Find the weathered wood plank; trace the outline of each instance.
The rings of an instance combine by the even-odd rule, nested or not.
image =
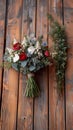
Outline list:
[[[9,101],[8,106],[7,112],[8,110],[7,115],[6,119],[8,117],[7,121],[8,125],[8,128],[7,129],[10,130],[16,130],[16,118],[17,114],[16,116],[17,110],[17,100],[18,90],[17,92],[18,88],[18,71],[17,73],[14,69],[10,69],[8,75],[8,92],[9,90],[8,95],[8,103]],[[5,130],[6,128],[6,127],[5,125],[4,128]]]
[[[16,130],[16,123],[17,109],[17,105],[18,89],[18,73],[16,71],[12,70],[9,71],[9,73],[6,69],[4,72],[3,87],[2,105],[1,113],[2,125],[2,130]],[[15,37],[18,39],[16,40],[20,40],[20,33],[21,25],[20,27],[21,23],[21,14],[22,4],[22,0],[9,0],[8,3],[8,9],[7,24],[6,40],[6,47],[10,47],[13,39]]]
[[[18,113],[18,130],[33,130],[33,99],[25,97],[24,92],[25,92],[26,84],[26,80],[27,80],[25,76],[21,74],[20,76],[20,80],[19,93],[19,98]],[[23,10],[22,21],[23,19],[22,24],[22,40],[24,36],[24,34],[28,34],[29,36],[29,34],[34,32],[35,34],[35,16],[36,6],[35,8],[36,1],[32,0],[31,1],[29,0],[25,0],[23,3]]]
[[[40,93],[39,97],[37,97],[34,101],[34,130],[48,130],[48,124],[49,126],[48,121],[48,77],[47,79],[48,73],[47,68],[45,68],[43,69],[38,72],[37,72],[36,76],[36,80],[40,89],[41,92]],[[48,24],[47,19],[47,13],[48,9],[47,4],[48,6],[48,0],[40,0],[40,1],[38,0],[37,3],[37,13],[36,20],[37,18],[36,31],[36,36],[39,36],[43,34],[44,40],[45,41],[47,41],[47,29],[48,31],[47,24]]]
[[[5,27],[5,17],[6,11],[5,13],[6,9],[6,0],[2,1],[4,0],[1,0],[0,3],[0,66],[2,64],[3,58],[4,42],[4,37],[5,29],[4,31]],[[2,84],[2,68],[0,68],[0,105],[1,105],[1,98]],[[0,107],[1,107],[1,106],[0,106]]]
[[[64,105],[64,94],[63,97],[60,99],[59,99],[56,89],[57,84],[56,81],[55,69],[55,65],[54,65],[50,67],[49,68],[49,129],[52,130],[65,130],[65,120]],[[62,5],[61,0],[50,0],[49,5],[49,12],[53,15],[56,20],[58,20],[58,22],[62,23]],[[53,45],[52,41],[53,40],[49,39],[49,47],[51,48]]]
[[[4,41],[5,29],[4,31],[5,27],[5,23],[6,9],[6,0],[2,1],[4,0],[1,0],[0,3],[0,66],[2,64],[3,58],[4,45]],[[2,123],[1,116],[1,111],[2,97],[2,92],[3,88],[2,84],[3,76],[2,75],[3,71],[1,67],[0,69],[0,130],[1,130]]]
[[[67,65],[66,78],[66,130],[72,130],[73,128],[73,1],[71,0],[67,1],[65,0],[64,3],[64,16],[65,14],[64,19],[67,32],[68,42],[68,43],[70,47],[68,50],[68,61]]]

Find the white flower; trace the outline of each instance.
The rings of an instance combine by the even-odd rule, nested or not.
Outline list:
[[[57,54],[57,52],[52,52],[51,54],[53,59]]]
[[[18,42],[14,37],[13,44],[19,43]]]
[[[12,54],[13,50],[12,49],[7,47],[7,52],[8,50],[9,54]]]
[[[31,45],[28,49],[28,53],[31,54],[33,54],[35,50],[36,49],[32,46]]]
[[[38,52],[38,56],[41,57],[44,55],[40,52]]]
[[[30,38],[34,38],[35,36],[34,32],[33,34],[32,32],[30,35]]]
[[[17,62],[19,60],[19,56],[20,55],[16,54],[15,55],[13,58],[13,62]]]
[[[33,32],[30,36],[30,40],[32,41],[36,41],[37,40],[34,33]]]
[[[37,40],[35,36],[33,39],[35,42]]]
[[[21,44],[24,46],[22,47],[26,47],[27,45],[27,41],[25,36]]]
[[[24,37],[22,43],[21,42],[22,46],[26,41],[26,37]]]
[[[41,49],[41,46],[38,40],[36,44],[36,48],[37,50]]]

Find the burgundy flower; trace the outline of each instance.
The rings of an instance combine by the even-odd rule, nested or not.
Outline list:
[[[47,49],[44,53],[45,56],[48,57],[50,56],[50,54],[48,50]]]
[[[13,50],[19,50],[21,48],[21,44],[19,43],[15,43],[17,44],[13,44]]]
[[[23,52],[21,52],[19,56],[19,59],[22,61],[27,59],[27,55]]]

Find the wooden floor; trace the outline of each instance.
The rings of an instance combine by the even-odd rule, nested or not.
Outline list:
[[[19,74],[15,71],[11,69],[9,71],[4,69],[4,70],[0,69],[0,119],[0,130],[73,130],[73,0],[0,0],[0,63],[2,63],[3,57],[4,52],[6,47],[10,47],[13,39],[14,37],[18,39],[17,40],[21,41],[23,39],[24,35],[25,34],[29,34],[33,32],[34,32],[36,36],[41,35],[43,34],[44,38],[45,39],[43,40],[48,42],[49,47],[52,47],[52,43],[48,35],[49,27],[49,22],[47,19],[47,13],[50,12],[60,23],[65,25],[67,33],[69,46],[68,57],[67,69],[66,72],[65,79],[64,94],[61,99],[58,99],[58,96],[55,88],[56,86],[55,73],[54,64],[52,67],[46,68],[37,72],[36,77],[37,82],[39,85],[41,91],[41,95],[38,98],[34,99],[29,99],[24,96],[25,87],[26,81],[26,77],[21,74]]]

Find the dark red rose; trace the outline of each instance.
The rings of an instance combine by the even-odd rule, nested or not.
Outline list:
[[[13,50],[19,50],[21,48],[21,44],[19,43],[15,43],[17,44],[13,44]]]
[[[50,56],[50,54],[48,50],[47,49],[44,53],[45,56],[48,57]]]
[[[19,56],[19,59],[22,61],[27,59],[27,55],[23,52],[21,52]]]

